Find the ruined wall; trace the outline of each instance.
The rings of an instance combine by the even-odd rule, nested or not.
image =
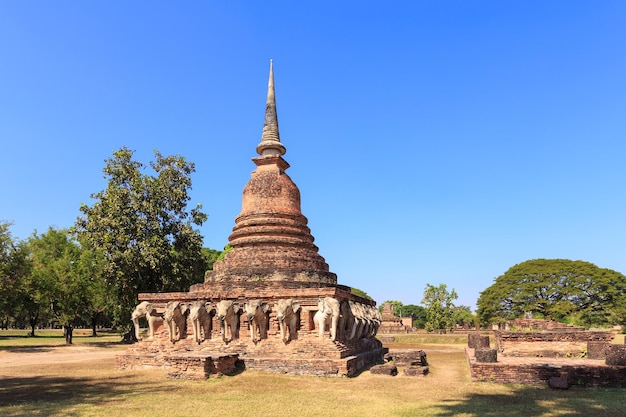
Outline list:
[[[585,355],[588,342],[600,342],[609,343],[614,339],[614,334],[607,332],[574,330],[570,329],[567,331],[562,330],[554,331],[528,332],[494,331],[495,342],[495,346],[499,353],[506,356],[529,356],[552,357],[581,357]]]
[[[609,387],[626,388],[626,366],[607,366],[597,362],[583,365],[578,363],[553,365],[545,363],[541,364],[520,362],[516,363],[478,363],[471,355],[471,349],[465,349],[472,381],[479,382],[488,382],[504,384],[518,384],[539,386],[548,384],[549,378],[565,376],[569,385],[573,386],[594,387]]]

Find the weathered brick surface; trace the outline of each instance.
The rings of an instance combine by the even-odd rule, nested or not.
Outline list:
[[[610,345],[606,350],[606,365],[622,366],[626,366],[626,345]]]
[[[394,349],[389,351],[385,356],[386,361],[393,361],[395,365],[402,366],[426,366],[428,365],[426,353],[422,350],[412,349]]]
[[[607,366],[602,361],[583,359],[574,360],[568,359],[551,359],[550,362],[540,358],[524,358],[518,357],[500,358],[497,363],[480,363],[475,360],[473,349],[466,348],[466,354],[472,381],[488,382],[504,384],[518,384],[539,386],[548,384],[550,378],[566,376],[569,386],[598,387],[611,387],[626,388],[626,366]]]
[[[486,348],[490,348],[490,340],[489,335],[485,335],[480,333],[470,332],[468,335],[468,347],[473,349]]]
[[[587,341],[587,358],[592,359],[606,359],[606,351],[610,344],[609,342],[603,341]]]
[[[398,374],[398,370],[396,366],[395,365],[387,364],[379,364],[381,365],[376,365],[370,368],[370,372],[373,374],[382,375],[395,376]]]
[[[475,350],[475,356],[476,362],[488,363],[492,363],[497,362],[497,350],[488,348],[480,348]]]
[[[562,356],[575,357],[584,356],[587,349],[587,342],[601,342],[610,343],[614,337],[613,333],[608,332],[573,330],[575,331],[561,331],[522,332],[500,331],[494,331],[495,341],[495,346],[499,353],[506,356],[527,356],[558,357]]]
[[[411,366],[409,367],[404,369],[403,373],[407,376],[416,376],[421,377],[426,376],[429,372],[429,367],[427,366]]]

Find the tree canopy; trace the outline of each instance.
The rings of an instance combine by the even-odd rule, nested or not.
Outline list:
[[[75,229],[80,239],[104,254],[106,260],[104,274],[109,285],[113,287],[118,304],[114,316],[118,323],[130,324],[130,313],[137,302],[138,292],[186,291],[192,283],[202,282],[210,254],[202,252],[202,235],[193,227],[202,225],[207,217],[201,210],[201,205],[188,211],[187,206],[190,200],[191,174],[196,171],[194,164],[179,156],[164,156],[155,150],[155,160],[149,163],[153,173],[145,173],[146,165],[133,159],[133,151],[124,147],[114,153],[112,158],[107,159],[103,173],[108,182],[106,189],[92,195],[95,202],[92,206],[84,205],[80,209],[84,216],[77,218]]]
[[[534,259],[513,266],[502,275],[496,278],[493,284],[482,292],[477,302],[479,319],[484,323],[496,323],[524,316],[525,313],[531,313],[535,316],[589,327],[624,323],[626,316],[626,277],[620,273],[609,269],[601,268],[589,262],[560,259]]]
[[[436,286],[427,283],[421,304],[425,306],[426,310],[426,321],[425,326],[426,330],[431,331],[444,332],[453,330],[455,322],[455,306],[453,302],[459,297],[454,289],[448,290],[446,284],[440,284]]]

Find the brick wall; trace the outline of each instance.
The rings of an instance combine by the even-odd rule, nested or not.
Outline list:
[[[540,364],[526,363],[477,363],[473,357],[471,349],[465,349],[472,381],[487,382],[506,384],[518,384],[539,386],[546,385],[551,377],[566,376],[568,384],[573,386],[594,387],[611,387],[626,388],[626,366],[608,366],[595,363],[587,365],[573,364],[569,365],[565,364],[553,365],[545,363]]]

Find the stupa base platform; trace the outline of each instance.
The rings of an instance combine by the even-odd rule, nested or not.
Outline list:
[[[153,341],[145,341],[134,343],[126,352],[116,356],[116,369],[126,370],[141,369],[162,369],[167,371],[168,377],[197,380],[207,379],[211,376],[232,375],[247,369],[252,369],[285,374],[333,377],[353,376],[375,364],[382,363],[387,350],[375,337],[363,338],[357,341],[347,342],[332,341],[328,338],[321,338],[315,333],[300,333],[298,339],[283,343],[277,333],[255,343],[250,340],[241,339],[228,342],[224,342],[221,338],[213,338],[198,344],[190,337],[173,343],[169,341],[167,331],[160,331]]]

